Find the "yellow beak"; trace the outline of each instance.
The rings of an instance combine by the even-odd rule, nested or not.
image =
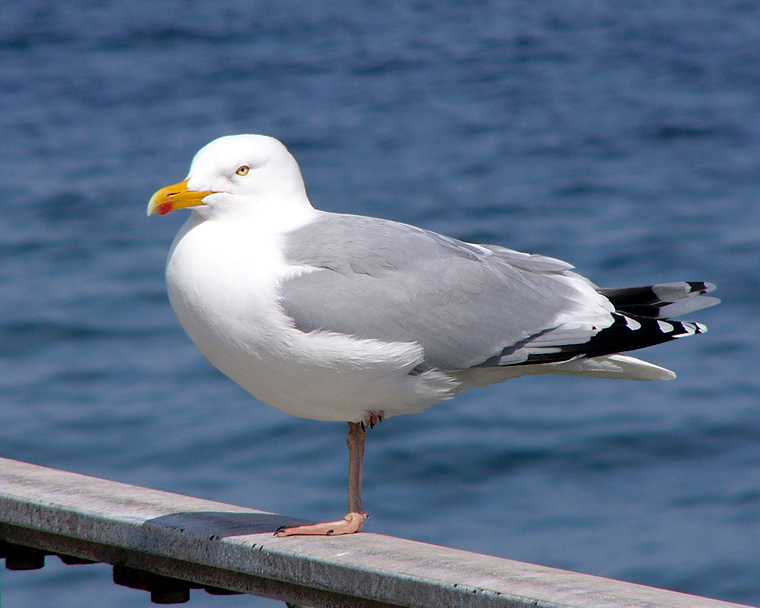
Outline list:
[[[161,189],[153,195],[148,204],[147,213],[148,216],[155,214],[165,215],[177,209],[203,205],[203,199],[214,192],[204,191],[187,190],[188,179],[184,181]]]

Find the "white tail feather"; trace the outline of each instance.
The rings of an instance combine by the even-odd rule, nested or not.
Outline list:
[[[667,369],[627,355],[615,354],[613,355],[590,358],[579,358],[568,362],[533,365],[522,365],[498,367],[482,367],[448,373],[463,383],[454,392],[459,393],[476,386],[486,386],[512,378],[528,375],[540,375],[549,374],[643,381],[658,380],[671,380],[677,377],[675,373]]]

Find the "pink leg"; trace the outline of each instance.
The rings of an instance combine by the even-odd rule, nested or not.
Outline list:
[[[280,528],[275,535],[279,537],[297,535],[337,535],[354,533],[361,530],[364,520],[369,518],[364,511],[362,504],[362,468],[366,433],[365,429],[366,425],[372,426],[382,419],[382,414],[373,413],[368,415],[366,423],[348,423],[349,429],[347,440],[349,452],[348,507],[346,516],[339,521]]]

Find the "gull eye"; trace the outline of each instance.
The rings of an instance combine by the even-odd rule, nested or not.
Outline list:
[[[249,173],[250,169],[250,167],[246,165],[241,165],[236,171],[236,175],[241,176],[245,176]]]

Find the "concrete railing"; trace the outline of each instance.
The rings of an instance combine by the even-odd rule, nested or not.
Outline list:
[[[154,601],[161,603],[186,601],[191,588],[204,588],[211,593],[239,592],[265,596],[305,606],[360,608],[400,607],[617,608],[649,607],[668,608],[725,608],[738,605],[699,597],[369,533],[337,537],[274,537],[277,527],[298,522],[279,515],[60,471],[0,458],[0,547],[8,568],[40,567],[44,553],[60,555],[65,563],[102,562],[114,565],[114,582],[151,591]]]

